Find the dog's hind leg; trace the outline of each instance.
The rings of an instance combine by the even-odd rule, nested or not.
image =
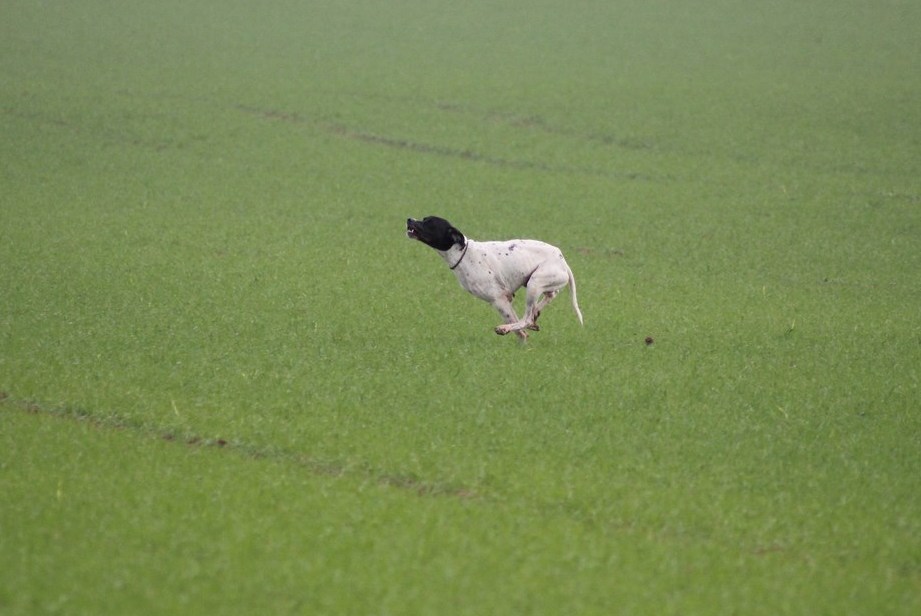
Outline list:
[[[527,294],[526,311],[523,318],[512,321],[507,321],[505,325],[502,325],[496,328],[496,334],[503,335],[514,331],[520,335],[526,330],[539,331],[539,327],[536,323],[537,318],[540,314],[540,310],[556,296],[557,290],[552,290],[544,291],[535,284],[529,284]]]
[[[520,329],[529,329],[535,331],[539,331],[536,321],[542,309],[555,298],[561,288],[567,284],[568,280],[566,272],[557,267],[541,267],[533,273],[527,284],[526,309],[523,319],[512,327],[513,330]]]
[[[559,292],[558,290],[544,292],[540,300],[536,302],[532,310],[534,316],[526,326],[526,328],[535,331],[539,331],[539,326],[537,326],[536,322],[545,306],[556,297]]]

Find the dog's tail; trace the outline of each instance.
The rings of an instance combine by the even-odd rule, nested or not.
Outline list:
[[[571,298],[572,306],[579,320],[581,325],[584,325],[583,317],[577,302],[576,283],[572,270],[569,268],[567,263],[567,270],[568,274]]]

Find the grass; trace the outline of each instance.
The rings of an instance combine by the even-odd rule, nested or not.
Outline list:
[[[0,612],[47,613],[845,613],[912,614],[921,609],[921,422],[916,410],[921,379],[921,215],[918,9],[909,3],[616,3],[469,5],[418,3],[128,3],[116,7],[94,0],[70,6],[11,2],[0,30],[0,482]],[[442,214],[473,238],[539,237],[562,247],[577,277],[586,325],[580,329],[564,292],[525,347],[490,333],[498,315],[462,291],[435,254],[403,236],[404,219]]]

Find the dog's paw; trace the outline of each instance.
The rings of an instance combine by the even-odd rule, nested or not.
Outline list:
[[[526,324],[526,329],[533,331],[540,331],[540,327],[535,323],[531,323],[527,325]]]
[[[509,330],[507,326],[503,325],[502,325],[495,327],[495,333],[501,336],[508,334],[510,330]]]

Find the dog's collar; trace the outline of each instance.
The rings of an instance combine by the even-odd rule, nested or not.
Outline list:
[[[452,266],[450,266],[450,270],[454,270],[458,267],[465,257],[469,246],[469,242],[465,242],[465,244],[461,255],[457,262]]]

